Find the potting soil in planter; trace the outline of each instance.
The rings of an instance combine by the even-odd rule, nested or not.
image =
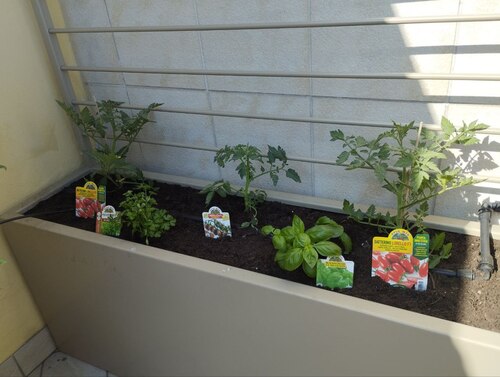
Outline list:
[[[427,291],[423,292],[390,286],[379,278],[371,277],[372,261],[372,239],[376,236],[383,236],[374,228],[358,224],[343,215],[273,202],[267,202],[258,208],[259,226],[270,224],[278,228],[289,225],[295,213],[305,222],[306,228],[312,226],[320,216],[328,216],[343,226],[353,240],[353,250],[346,259],[354,261],[356,269],[352,288],[334,289],[341,293],[400,308],[482,328],[500,332],[500,281],[496,270],[489,281],[477,280],[461,280],[440,275],[430,272]],[[230,214],[232,227],[232,236],[213,239],[206,237],[200,213],[208,210],[204,203],[205,197],[199,194],[199,190],[169,184],[155,183],[159,189],[156,199],[160,208],[167,209],[177,220],[177,225],[160,238],[149,238],[150,245],[252,271],[294,281],[315,287],[316,281],[307,277],[300,268],[292,272],[282,270],[274,261],[275,252],[270,239],[250,228],[242,229],[237,225],[249,220],[243,209],[243,199],[237,197],[215,198],[210,206],[217,206]],[[32,214],[69,209],[63,213],[35,216],[43,219],[95,232],[95,220],[75,217],[75,187],[84,184],[83,180],[70,185],[49,199],[40,203],[28,213]],[[454,233],[447,233],[446,242],[453,242],[452,257],[440,263],[439,268],[455,269],[464,268],[476,270],[480,253],[480,238]],[[127,188],[107,191],[107,203],[120,210],[119,205]],[[144,243],[137,235],[133,237],[128,229],[122,228],[120,238]],[[500,248],[500,241],[494,240],[491,246],[493,256],[497,261]]]

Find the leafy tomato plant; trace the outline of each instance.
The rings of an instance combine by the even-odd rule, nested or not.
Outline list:
[[[158,238],[176,224],[176,220],[172,215],[168,214],[166,210],[156,208],[157,202],[153,196],[156,195],[155,189],[146,183],[140,183],[136,192],[129,190],[124,195],[126,199],[119,204],[122,209],[121,216],[122,223],[131,228],[132,234],[139,233],[142,238],[145,239],[145,243],[149,245],[149,238]]]
[[[123,103],[110,100],[96,102],[97,108],[94,114],[87,106],[78,112],[72,106],[56,101],[82,132],[86,136],[91,140],[90,156],[95,160],[99,167],[96,173],[102,175],[106,181],[110,181],[119,187],[125,179],[142,179],[142,171],[125,160],[131,145],[145,125],[151,121],[148,117],[150,112],[162,104],[153,103],[131,116],[126,112],[119,108]]]
[[[276,250],[275,260],[282,269],[289,271],[295,270],[301,266],[306,275],[312,278],[316,277],[317,269],[317,262],[320,255],[326,257],[338,256],[342,254],[342,248],[336,243],[329,240],[333,238],[339,238],[344,248],[344,253],[348,253],[352,251],[352,242],[349,236],[344,232],[344,228],[331,219],[325,216],[319,218],[314,226],[306,230],[303,222],[297,215],[293,215],[292,224],[281,229],[275,228],[271,225],[267,225],[261,228],[261,233],[266,236],[271,236],[273,245]]]
[[[250,214],[250,220],[240,225],[243,227],[256,227],[258,223],[257,214],[257,206],[263,202],[267,196],[266,191],[259,189],[251,190],[249,186],[258,178],[264,176],[269,176],[274,186],[278,183],[280,172],[285,171],[285,176],[297,182],[301,182],[300,177],[294,169],[287,168],[288,162],[285,150],[279,146],[275,147],[268,145],[268,151],[265,156],[258,147],[250,145],[239,144],[235,146],[226,146],[217,151],[214,160],[219,166],[223,168],[230,162],[237,162],[236,171],[244,183],[243,187],[238,190],[234,189],[229,182],[223,180],[215,182],[205,187],[200,193],[206,194],[206,205],[210,203],[215,193],[224,197],[228,194],[234,192],[243,196],[245,211]]]
[[[367,211],[355,210],[353,204],[346,200],[344,202],[344,211],[357,222],[376,226],[387,231],[399,228],[421,231],[425,229],[423,221],[429,210],[429,200],[448,191],[476,183],[479,181],[465,175],[461,167],[439,166],[449,157],[445,154],[452,146],[477,144],[479,140],[475,136],[477,131],[487,129],[488,125],[472,122],[457,129],[449,120],[443,117],[441,123],[441,132],[419,128],[416,138],[409,140],[409,134],[414,128],[414,122],[404,125],[395,123],[392,130],[381,133],[376,139],[369,141],[361,136],[345,136],[341,130],[331,131],[331,141],[342,141],[344,150],[337,158],[337,164],[347,164],[347,170],[366,168],[372,169],[382,186],[396,197],[396,215],[378,213],[372,204]],[[389,171],[389,161],[394,161],[397,172]],[[410,218],[410,211],[413,206],[417,212]]]

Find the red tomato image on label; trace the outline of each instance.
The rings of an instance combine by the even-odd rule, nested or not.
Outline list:
[[[376,269],[379,268],[380,264],[380,261],[379,263],[378,259],[373,258],[372,261],[372,268]]]
[[[388,282],[390,279],[387,273],[379,270],[378,270],[374,273],[379,277],[383,280],[383,281]]]
[[[387,275],[389,278],[391,280],[397,283],[399,283],[401,279],[402,275],[403,274],[399,272],[394,270],[392,270],[388,272]]]
[[[408,259],[404,259],[400,261],[400,265],[405,269],[407,273],[413,273],[414,271],[414,267]]]
[[[83,205],[86,206],[88,206],[92,204],[93,202],[94,201],[90,198],[84,198],[81,200]]]
[[[410,256],[410,260],[411,264],[415,267],[418,267],[420,264],[420,260],[415,257],[412,255]]]
[[[427,276],[428,272],[428,265],[429,264],[425,263],[421,265],[419,269],[419,274],[422,278],[423,277]]]
[[[398,263],[393,263],[392,266],[392,270],[397,272],[398,274],[402,275],[406,272],[404,268]]]
[[[392,263],[396,263],[400,261],[400,259],[401,259],[399,255],[394,253],[387,253],[389,254],[385,255],[385,259]]]
[[[382,267],[385,271],[385,269],[389,269],[391,265],[389,261],[385,259],[382,255],[379,255],[378,260],[381,268]]]

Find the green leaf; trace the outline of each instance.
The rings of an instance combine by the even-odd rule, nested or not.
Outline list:
[[[315,266],[312,268],[306,263],[302,263],[302,268],[304,272],[307,276],[311,278],[315,278],[316,276],[317,270],[317,266]]]
[[[443,247],[445,239],[445,233],[443,232],[441,232],[432,237],[430,245],[430,250],[431,252],[436,251],[438,251]]]
[[[297,172],[293,169],[290,168],[286,170],[286,177],[287,177],[291,179],[296,182],[301,183],[301,181],[300,177]]]
[[[273,245],[276,250],[282,250],[286,249],[286,241],[284,237],[280,234],[279,234],[272,236],[272,241]]]
[[[318,260],[318,254],[311,245],[308,245],[304,248],[303,253],[303,257],[304,261],[310,268],[314,268],[315,267]]]
[[[352,250],[352,241],[349,235],[344,232],[340,235],[340,239],[344,247],[344,252],[345,254],[349,254]]]
[[[386,174],[387,165],[385,164],[378,164],[380,165],[376,165],[374,171],[377,178],[380,182],[383,182]]]
[[[340,130],[335,130],[330,132],[331,140],[332,141],[340,140],[344,140],[345,138],[344,133],[339,129]]]
[[[266,225],[261,228],[261,235],[262,233],[265,237],[266,236],[272,233],[276,229],[271,225]]]
[[[448,137],[454,132],[456,131],[455,127],[454,126],[447,118],[443,116],[441,122],[441,128],[444,134]]]
[[[339,225],[315,225],[307,230],[305,233],[309,236],[312,242],[314,243],[327,240],[331,238],[336,238],[340,236],[343,232],[343,227]]]
[[[299,233],[294,240],[293,245],[294,243],[294,247],[298,247],[303,248],[311,244],[311,240],[309,236],[305,233]]]
[[[331,225],[336,226],[338,225],[335,221],[330,218],[326,216],[322,216],[316,220],[316,225]]]
[[[344,164],[349,158],[350,154],[348,151],[343,151],[337,158],[336,163],[340,165],[340,164]]]
[[[323,256],[327,257],[332,256],[338,256],[342,254],[342,249],[337,244],[330,241],[322,241],[317,243],[316,242],[313,246],[313,247],[316,251],[318,253]]]
[[[285,253],[283,261],[283,266],[282,268],[288,271],[292,271],[296,269],[302,264],[303,260],[303,249],[299,248],[292,248]]]
[[[408,155],[402,155],[396,162],[394,166],[396,167],[407,168],[411,166],[412,166],[413,160],[412,156]]]
[[[292,227],[294,230],[295,234],[297,234],[304,233],[305,227],[303,221],[296,215],[294,215],[293,218],[292,223]]]
[[[292,226],[288,226],[282,229],[281,230],[281,235],[283,235],[288,242],[290,242],[295,238],[298,233],[296,232]]]
[[[448,259],[451,255],[452,243],[448,243],[444,245],[443,246],[440,253],[440,257],[443,259]]]

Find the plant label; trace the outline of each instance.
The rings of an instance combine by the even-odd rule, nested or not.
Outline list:
[[[391,285],[409,288],[414,288],[419,291],[425,291],[427,287],[428,273],[429,245],[429,234],[417,234],[414,239],[410,232],[404,229],[395,229],[390,233],[388,237],[374,237],[372,247],[372,268],[371,277],[377,276]]]
[[[232,236],[231,230],[230,217],[228,212],[224,212],[219,208],[214,206],[210,208],[208,212],[203,212],[202,214],[205,236],[211,238],[215,239],[225,237],[227,236],[230,237]]]
[[[94,218],[96,212],[100,211],[100,206],[98,200],[98,189],[96,184],[91,181],[87,181],[83,187],[77,185],[75,195],[76,195],[75,208],[75,216],[83,218]]]
[[[117,237],[120,236],[121,228],[121,220],[118,213],[113,206],[109,205],[103,207],[101,211],[97,212],[96,221],[96,233]]]
[[[317,263],[316,286],[328,288],[332,289],[337,288],[352,288],[353,284],[354,265],[354,261],[347,261],[341,256],[324,259],[319,259]]]

